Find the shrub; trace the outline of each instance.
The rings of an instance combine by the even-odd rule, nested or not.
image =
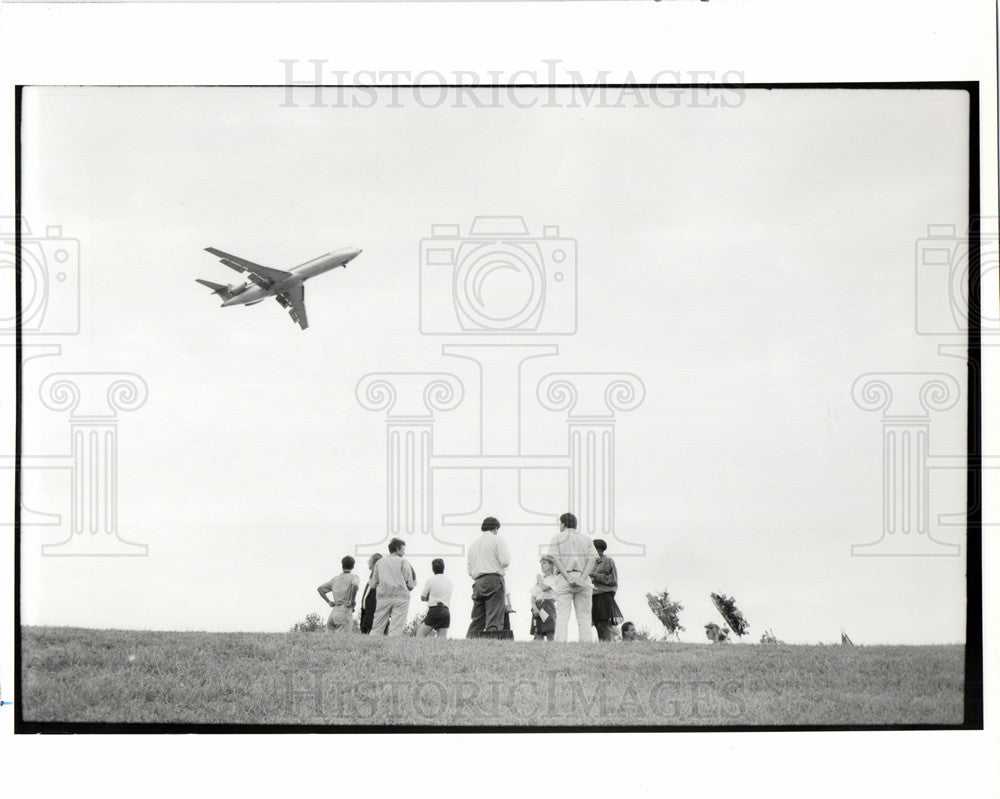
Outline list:
[[[786,642],[780,640],[774,635],[772,630],[768,629],[761,635],[760,644],[782,644]]]
[[[297,622],[290,628],[290,632],[322,632],[325,628],[325,622],[319,614],[315,613],[310,613],[305,617],[305,621]]]
[[[660,594],[646,593],[648,604],[652,612],[663,625],[666,631],[667,636],[673,636],[679,641],[679,632],[686,629],[679,623],[679,612],[683,610],[683,605],[679,602],[671,601],[666,588]]]
[[[706,636],[707,638],[714,643],[724,643],[728,642],[728,637],[730,633],[729,629],[725,627],[720,627],[714,623],[705,624]]]
[[[648,629],[644,627],[635,627],[636,634],[634,640],[650,641],[654,640],[652,635]]]
[[[736,635],[740,637],[748,633],[750,625],[736,606],[734,598],[727,597],[723,594],[710,593],[713,602],[725,621]]]
[[[419,614],[409,621],[407,623],[403,631],[403,636],[415,637],[420,626],[426,616],[426,612]]]

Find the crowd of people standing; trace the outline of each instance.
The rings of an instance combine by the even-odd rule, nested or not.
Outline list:
[[[539,560],[540,571],[530,592],[531,634],[535,640],[567,642],[570,616],[575,615],[579,641],[591,641],[591,627],[595,627],[599,641],[613,641],[624,618],[614,598],[619,584],[615,561],[606,555],[607,543],[579,532],[577,518],[570,512],[559,517],[559,530]],[[500,521],[490,516],[482,521],[480,534],[467,551],[467,572],[472,581],[472,614],[466,638],[513,638],[509,617],[513,611],[505,577],[512,559],[506,541],[499,535]],[[406,543],[395,537],[388,544],[388,555],[373,554],[368,562],[370,576],[361,594],[359,628],[362,634],[402,635],[405,629],[411,593],[417,584],[416,572],[404,556]],[[361,580],[352,572],[356,561],[349,555],[342,559],[342,572],[316,589],[331,609],[326,628],[330,632],[354,631],[353,615]],[[450,608],[454,585],[444,574],[445,564],[442,558],[432,560],[432,575],[422,587],[420,597],[429,607],[416,632],[417,637],[447,637],[450,626]],[[621,629],[635,627],[627,622]]]

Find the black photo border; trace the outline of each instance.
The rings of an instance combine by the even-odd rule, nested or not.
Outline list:
[[[532,84],[517,87],[524,90],[565,88],[731,90],[959,90],[969,94],[968,188],[969,272],[969,307],[967,381],[967,420],[966,625],[963,723],[953,724],[798,725],[677,725],[533,726],[250,724],[145,723],[29,721],[23,720],[21,626],[21,477],[23,390],[22,365],[22,318],[21,227],[18,220],[15,235],[16,320],[14,530],[14,734],[55,734],[78,733],[104,734],[253,733],[370,733],[685,732],[766,732],[968,730],[984,730],[982,595],[982,458],[980,257],[981,253],[980,198],[980,85],[978,81],[920,81],[916,82],[881,82],[624,84]],[[22,91],[36,84],[17,84],[14,99],[15,218],[20,221],[22,194]],[[117,88],[282,88],[284,84],[224,85],[121,85]],[[406,90],[415,86],[362,84],[341,88]],[[309,88],[339,88],[334,85],[309,84]],[[480,89],[498,88],[484,84]]]

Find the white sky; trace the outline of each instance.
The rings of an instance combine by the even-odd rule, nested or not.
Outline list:
[[[119,371],[140,373],[151,391],[146,406],[120,419],[118,515],[122,537],[149,544],[148,558],[42,558],[39,547],[67,536],[70,491],[63,473],[26,472],[25,501],[34,509],[63,514],[64,528],[28,528],[23,539],[22,618],[30,624],[225,630],[283,630],[310,611],[324,611],[313,589],[339,570],[339,557],[385,535],[384,418],[357,405],[354,385],[368,371],[451,371],[467,380],[466,400],[434,432],[441,453],[465,454],[475,433],[475,396],[467,363],[440,355],[444,338],[420,335],[418,324],[419,241],[441,222],[468,226],[477,214],[521,214],[534,234],[550,224],[577,242],[579,331],[538,340],[560,344],[560,356],[534,361],[526,372],[617,371],[639,374],[647,388],[643,406],[617,417],[617,524],[622,539],[646,544],[645,557],[619,557],[620,604],[628,618],[659,632],[642,594],[665,587],[685,605],[683,641],[704,641],[703,624],[719,620],[707,594],[733,594],[751,624],[752,641],[767,627],[789,642],[835,641],[843,625],[857,643],[964,641],[965,562],[963,558],[851,558],[850,546],[879,538],[882,508],[880,416],[855,407],[850,386],[864,372],[947,372],[964,387],[964,362],[937,354],[938,340],[914,334],[914,248],[930,223],[960,224],[967,214],[967,101],[957,92],[751,91],[737,108],[433,108],[310,108],[311,92],[287,109],[281,89],[64,89],[27,90],[23,116],[24,213],[36,233],[55,223],[81,247],[81,334],[64,341],[62,357],[26,365],[25,454],[64,454],[69,447],[67,417],[37,403],[37,384],[50,371]],[[316,278],[305,289],[311,329],[301,332],[275,303],[224,310],[193,278],[232,282],[237,276],[201,250],[209,245],[282,269],[343,245],[365,249],[349,269]],[[515,556],[509,578],[522,637],[538,542],[555,530],[503,529]],[[563,417],[537,408],[533,388],[524,393],[533,446],[549,454],[566,446]],[[964,400],[931,423],[931,455],[961,456],[965,437]],[[932,484],[931,514],[964,511],[964,480],[957,472]],[[464,631],[471,603],[463,558],[453,557],[446,568],[456,584],[453,633]],[[437,512],[468,511],[471,500],[438,493]],[[961,528],[934,531],[937,538],[962,544]],[[454,542],[472,541],[477,527],[445,533]],[[567,500],[553,491],[545,510],[558,515]],[[429,558],[415,558],[420,582],[430,574]]]

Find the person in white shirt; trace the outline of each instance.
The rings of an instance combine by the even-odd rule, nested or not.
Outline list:
[[[319,594],[332,610],[325,627],[327,632],[353,632],[353,611],[355,607],[355,600],[360,583],[359,577],[351,572],[355,565],[355,559],[350,556],[346,556],[341,559],[342,572],[317,588]]]
[[[467,634],[468,638],[486,637],[499,638],[505,626],[506,592],[504,576],[506,568],[510,565],[510,556],[506,543],[499,536],[500,523],[495,517],[487,517],[481,524],[482,535],[470,546],[468,553],[468,575],[473,578],[473,589],[472,593],[473,607],[470,625]]]
[[[453,589],[451,580],[444,576],[445,564],[442,558],[433,559],[431,564],[433,576],[426,581],[421,593],[421,600],[428,602],[428,610],[416,634],[418,638],[428,637],[434,635],[441,638],[447,638],[450,621],[450,606]]]
[[[377,603],[372,628],[377,633],[385,628],[387,636],[402,636],[405,627],[410,598],[410,593],[416,584],[416,577],[413,568],[403,556],[405,552],[405,541],[394,537],[388,544],[389,555],[377,561],[372,578],[372,587],[376,590]]]
[[[555,574],[553,582],[556,608],[555,642],[564,642],[568,641],[568,626],[570,610],[574,611],[576,616],[580,642],[591,641],[591,615],[593,586],[589,578],[598,553],[589,537],[577,531],[577,518],[571,513],[564,513],[559,520],[559,532],[551,540],[549,553],[552,557]]]

